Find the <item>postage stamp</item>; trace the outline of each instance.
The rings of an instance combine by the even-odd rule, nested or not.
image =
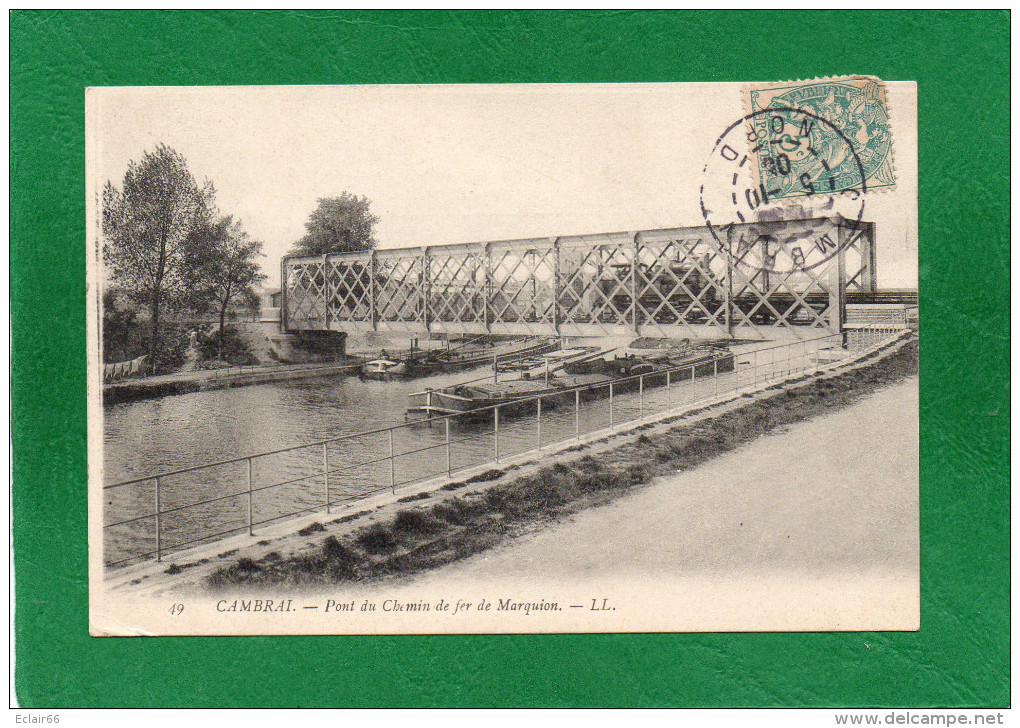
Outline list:
[[[754,156],[759,182],[776,190],[775,197],[785,199],[809,196],[817,192],[816,186],[819,179],[833,191],[857,185],[859,175],[863,172],[863,187],[870,192],[894,188],[896,183],[893,156],[893,142],[886,89],[882,80],[869,76],[848,76],[782,84],[751,85],[745,89],[747,108],[753,116],[758,139],[768,141]]]

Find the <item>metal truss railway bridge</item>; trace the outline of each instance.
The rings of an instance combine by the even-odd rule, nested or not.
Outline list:
[[[843,331],[848,303],[871,301],[876,295],[875,225],[836,217],[733,225],[735,233],[753,238],[765,235],[784,241],[803,239],[806,246],[823,236],[837,244],[837,252],[816,267],[782,272],[757,270],[730,254],[706,226],[369,251],[318,256],[290,256],[281,261],[283,331],[393,332],[414,335],[449,334],[555,335],[576,337],[629,335],[670,337],[755,339],[806,338]]]

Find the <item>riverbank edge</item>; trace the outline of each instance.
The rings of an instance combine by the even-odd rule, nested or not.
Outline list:
[[[210,370],[210,376],[201,378],[185,378],[154,382],[139,382],[108,384],[103,386],[102,400],[104,405],[116,404],[190,393],[199,391],[220,389],[293,380],[335,376],[346,376],[357,372],[363,360],[333,365],[315,364],[305,368],[289,369],[285,371],[256,371],[222,374],[216,375],[214,370]]]
[[[111,586],[132,589],[209,589],[211,574],[213,588],[290,584],[313,585],[413,574],[464,558],[586,508],[616,499],[662,474],[693,467],[780,427],[851,404],[879,387],[917,374],[916,335],[910,334],[859,353],[852,360],[822,367],[815,373],[789,377],[756,390],[749,389],[683,410],[668,412],[622,429],[558,448],[559,462],[550,465],[544,459],[553,449],[461,475],[461,481],[423,483],[402,492],[400,499],[388,494],[351,504],[338,518],[320,514],[280,524],[255,544],[250,536],[206,546],[201,551],[176,554],[169,567],[146,564],[122,570]],[[768,416],[768,408],[789,409],[790,402],[772,402],[793,396],[795,401],[818,399],[815,406],[793,418]],[[507,488],[522,490],[530,497],[537,493],[558,493],[555,503],[539,503],[539,508],[518,508],[520,498],[507,497]],[[893,376],[875,370],[891,359],[902,360],[905,347],[911,350]],[[568,480],[576,490],[579,475],[584,478],[583,490],[564,500],[561,486]],[[694,444],[696,452],[670,451],[679,439]],[[445,518],[466,521],[439,528],[437,512]],[[752,426],[741,434],[739,420],[751,420]],[[280,570],[295,567],[293,575]]]

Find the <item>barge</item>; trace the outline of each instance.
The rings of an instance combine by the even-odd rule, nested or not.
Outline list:
[[[642,386],[646,388],[664,386],[667,381],[667,371],[692,378],[709,376],[734,370],[734,355],[727,349],[714,346],[690,346],[652,358],[627,354],[610,359],[583,357],[561,363],[554,371],[547,365],[543,371],[524,371],[519,378],[470,382],[439,389],[429,389],[411,394],[406,416],[410,418],[430,418],[471,414],[480,419],[492,417],[490,410],[498,406],[501,416],[529,412],[535,409],[535,400],[541,399],[544,407],[555,407],[559,402],[572,401],[577,397],[586,400],[609,397],[611,384],[615,393],[635,391]]]
[[[556,339],[528,339],[509,346],[497,346],[487,349],[481,347],[464,350],[412,350],[404,357],[391,357],[384,350],[380,356],[361,365],[360,374],[364,379],[383,380],[417,377],[460,371],[493,364],[500,370],[516,361],[538,356],[553,351],[560,346]]]

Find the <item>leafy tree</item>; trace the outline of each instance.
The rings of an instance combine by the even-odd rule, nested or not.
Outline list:
[[[168,303],[185,293],[191,277],[189,269],[189,245],[194,231],[212,216],[214,208],[214,191],[210,181],[199,187],[181,154],[161,143],[153,152],[144,152],[141,161],[130,161],[120,189],[108,181],[103,191],[102,212],[103,256],[117,286],[149,312],[149,366],[155,371],[159,353],[161,313]]]
[[[295,253],[311,255],[368,250],[375,247],[374,228],[380,219],[370,212],[370,202],[367,197],[354,195],[345,191],[338,197],[322,198],[318,199],[318,206],[311,214],[306,224],[307,234],[296,243]]]
[[[194,308],[212,307],[219,316],[219,342],[223,340],[227,312],[231,304],[241,303],[253,310],[259,303],[257,287],[268,278],[262,273],[257,259],[263,256],[261,241],[253,240],[243,229],[241,223],[230,216],[223,216],[203,223],[195,229],[189,239],[188,271],[191,278],[191,300]]]

